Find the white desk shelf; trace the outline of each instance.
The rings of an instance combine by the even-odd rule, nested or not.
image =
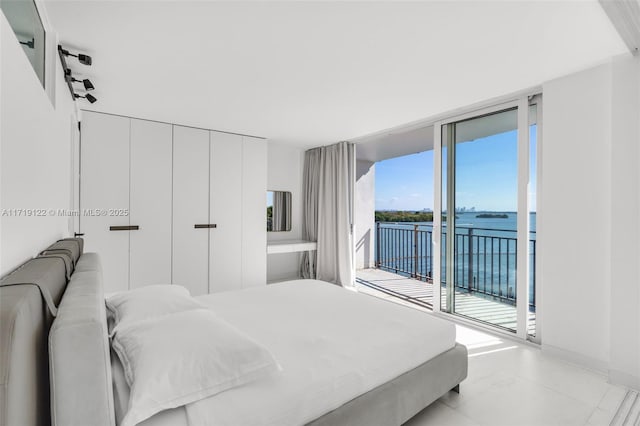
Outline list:
[[[269,241],[267,244],[267,254],[286,253],[300,252],[307,251],[316,250],[317,246],[317,242],[302,240],[284,240],[280,241]]]

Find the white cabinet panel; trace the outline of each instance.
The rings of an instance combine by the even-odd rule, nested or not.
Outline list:
[[[83,119],[81,150],[81,188],[80,207],[89,213],[80,217],[80,232],[85,233],[86,250],[99,252],[103,260],[105,288],[108,293],[152,284],[178,284],[186,286],[193,295],[197,295],[266,284],[266,235],[265,218],[266,176],[266,144],[264,140],[232,134],[90,112],[86,112]],[[207,224],[215,224],[216,228],[206,228]],[[127,230],[137,225],[139,230]],[[109,230],[120,226],[123,230]]]
[[[99,253],[102,261],[105,292],[114,292],[128,289],[129,275],[129,231],[109,231],[110,226],[129,226],[129,216],[113,216],[109,214],[116,209],[129,209],[129,134],[130,118],[96,113],[84,112],[82,122],[81,159],[80,232],[84,233],[85,251],[95,251]]]
[[[242,239],[242,287],[250,287],[266,284],[266,209],[267,153],[265,140],[243,136],[242,181],[242,222],[243,226]]]
[[[209,224],[209,163],[210,159],[209,144],[209,131],[205,130],[178,126],[174,126],[173,191],[173,274],[172,283],[182,285],[188,288],[192,295],[199,295],[208,293],[209,269],[209,229],[194,229],[195,224]]]
[[[215,229],[210,229],[210,262],[209,291],[214,292],[237,289],[241,288],[242,284],[242,208],[242,136],[218,132],[211,132],[210,181],[210,223],[218,225]]]
[[[130,135],[130,225],[139,226],[139,230],[130,231],[130,289],[152,284],[171,284],[171,207],[172,163],[172,125],[144,120],[132,119]]]

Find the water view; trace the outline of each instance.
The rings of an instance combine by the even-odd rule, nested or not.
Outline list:
[[[397,276],[406,281],[391,290],[408,299],[417,298],[440,303],[443,310],[514,331],[527,327],[530,334],[535,334],[536,213],[528,213],[536,210],[537,106],[533,99],[528,108],[528,126],[515,105],[471,118],[464,117],[440,126],[439,147],[419,153],[378,161],[375,171],[376,217],[375,261],[377,268],[387,273],[388,288]],[[437,193],[444,216],[455,213],[455,229],[442,228],[442,239],[435,247],[441,251],[439,264],[434,263],[433,214],[428,207],[434,206]],[[529,312],[522,306],[519,314],[521,319],[527,314],[527,323],[519,325],[516,304],[518,298],[517,271],[526,265],[518,265],[518,252],[527,249],[529,277],[519,290],[528,292]],[[517,215],[530,214],[528,247],[517,244]],[[440,267],[440,283],[433,283],[435,267]],[[528,133],[528,149],[522,149],[525,142],[521,136]],[[528,178],[526,194],[518,187]],[[517,212],[526,196],[528,207]],[[440,300],[432,298],[438,294],[447,295]],[[437,292],[439,286],[447,288]]]
[[[489,296],[510,304],[515,304],[516,296],[517,243],[517,215],[513,212],[473,212],[456,212],[455,266],[454,281],[457,288]],[[413,222],[388,222],[378,221],[376,252],[377,267],[405,276],[409,276],[431,282],[433,275],[433,221]],[[535,284],[536,213],[530,213],[530,246],[531,266],[530,277],[531,283]],[[399,212],[378,212],[377,219],[398,217]],[[531,285],[529,294],[531,308],[535,307],[535,285]],[[446,230],[443,236],[441,247],[443,259],[446,251]],[[444,285],[446,278],[446,268],[443,264],[441,279]],[[418,216],[430,213],[413,213]]]

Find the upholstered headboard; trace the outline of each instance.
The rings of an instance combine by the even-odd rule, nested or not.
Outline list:
[[[73,380],[82,370],[83,365],[78,360],[78,354],[67,354],[76,342],[73,336],[82,336],[87,327],[93,327],[104,333],[104,338],[97,342],[95,347],[91,344],[93,352],[83,352],[84,357],[96,357],[96,362],[103,361],[98,357],[105,354],[98,349],[106,346],[106,321],[102,296],[101,272],[99,258],[93,253],[83,254],[83,239],[65,239],[54,243],[35,258],[31,259],[0,280],[0,425],[47,425],[52,421],[56,424],[99,424],[98,419],[103,417],[85,417],[83,422],[74,422],[68,411],[84,413],[81,398],[69,398],[60,384]],[[102,388],[109,387],[99,405],[112,406],[110,370],[101,376],[93,372],[91,376],[94,383],[104,380]],[[113,424],[113,410],[108,410],[103,424]],[[79,318],[95,322],[93,326],[80,323]],[[60,398],[68,402],[62,409],[58,405]],[[91,414],[102,416],[102,412],[92,409]],[[60,357],[66,357],[75,364],[70,365]],[[55,333],[49,341],[50,331]]]
[[[99,257],[93,253],[87,253],[81,257],[70,280],[49,334],[49,348],[51,388],[51,415],[52,425],[80,425],[111,426],[115,425],[110,357],[101,269]]]

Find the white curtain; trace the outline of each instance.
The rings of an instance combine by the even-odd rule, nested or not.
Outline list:
[[[353,143],[342,142],[334,145],[312,149],[305,153],[303,181],[303,239],[317,241],[317,251],[303,254],[301,265],[301,273],[303,277],[320,279],[347,287],[354,285],[353,222],[353,204],[355,180],[355,148]]]

